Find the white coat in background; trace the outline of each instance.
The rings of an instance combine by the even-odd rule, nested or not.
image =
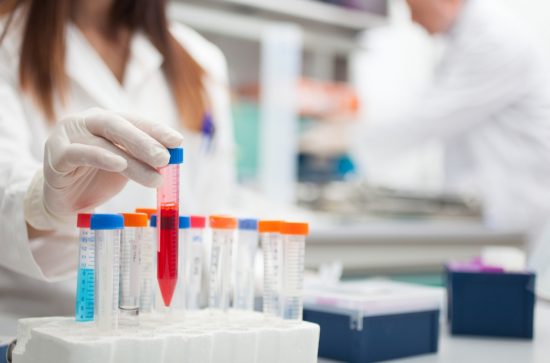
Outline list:
[[[496,228],[525,230],[529,236],[530,266],[537,271],[537,293],[550,299],[550,224],[541,232],[550,219],[550,80],[548,70],[549,65],[542,53],[542,48],[516,19],[501,8],[501,4],[492,0],[470,0],[465,2],[459,18],[446,36],[446,51],[427,92],[419,103],[395,120],[379,126],[363,125],[356,146],[355,154],[368,176],[369,164],[391,168],[391,159],[433,141],[443,142],[445,154],[445,189],[479,195],[484,205],[484,217],[487,225]]]
[[[136,33],[131,40],[130,54],[122,86],[117,80],[77,27],[69,24],[66,35],[66,67],[69,83],[66,103],[58,106],[57,119],[93,107],[133,113],[151,121],[165,123],[179,130],[184,136],[185,158],[182,175],[181,207],[184,213],[200,213],[225,212],[235,182],[233,133],[225,58],[217,48],[190,29],[175,23],[170,29],[174,35],[207,72],[207,90],[210,97],[216,133],[207,152],[204,137],[182,128],[170,88],[162,70],[162,56],[143,33]],[[74,275],[77,261],[77,239],[73,236],[54,235],[29,241],[23,214],[23,198],[33,175],[42,165],[44,144],[53,125],[47,121],[30,97],[21,91],[18,80],[19,45],[22,33],[21,24],[14,24],[0,48],[0,334],[13,334],[15,318],[56,314],[70,315],[74,309],[74,281],[56,283]],[[156,207],[156,191],[130,181],[121,193],[97,210],[116,213],[124,211],[132,211],[137,207]],[[0,21],[1,30],[5,21]]]
[[[491,0],[466,0],[458,18],[446,36],[445,53],[426,92],[420,101],[394,119],[372,125],[365,121],[357,134],[354,153],[360,166],[368,177],[369,166],[391,168],[392,159],[434,141],[444,144],[445,190],[464,192],[479,196],[484,204],[484,215],[487,225],[496,228],[517,228],[535,230],[550,216],[550,81],[547,62],[532,37],[513,15],[506,12],[499,3]]]

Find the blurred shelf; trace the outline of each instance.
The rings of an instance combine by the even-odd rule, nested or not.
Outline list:
[[[248,8],[260,12],[282,15],[298,21],[309,21],[348,29],[356,31],[361,31],[367,28],[383,24],[386,20],[382,16],[369,13],[365,11],[348,9],[335,5],[323,3],[311,0],[278,0],[274,1],[264,0],[213,0],[212,3],[226,4],[230,4]]]
[[[384,24],[386,19],[382,16],[376,15],[361,11],[354,11],[333,5],[325,4],[310,0],[279,0],[275,1],[265,0],[174,0],[169,3],[169,15],[173,20],[180,21],[202,32],[254,41],[260,41],[265,27],[276,23],[285,22],[295,24],[304,31],[304,48],[309,49],[345,54],[361,49],[356,39],[356,34],[360,31]]]
[[[324,223],[313,226],[306,248],[306,267],[315,268],[321,264],[338,260],[343,264],[345,275],[362,275],[371,273],[436,272],[441,271],[444,264],[451,260],[466,260],[479,255],[484,246],[506,246],[524,249],[526,245],[526,235],[522,231],[512,230],[493,230],[476,221],[460,220],[408,220],[375,219],[350,225],[332,225]]]

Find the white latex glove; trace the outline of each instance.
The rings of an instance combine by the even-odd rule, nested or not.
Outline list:
[[[129,115],[110,112],[95,108],[73,116],[67,117],[59,121],[45,144],[43,169],[38,171],[30,185],[25,198],[25,217],[28,224],[39,230],[56,230],[74,226],[77,212],[88,211],[112,198],[123,188],[129,179],[148,187],[157,187],[162,180],[157,168],[167,165],[169,158],[167,147],[176,147],[182,144],[183,138],[178,132],[160,123],[151,123]]]

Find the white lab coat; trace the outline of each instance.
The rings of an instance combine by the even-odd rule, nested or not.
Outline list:
[[[355,157],[368,178],[369,168],[391,167],[394,158],[434,141],[443,143],[445,152],[445,186],[447,190],[465,192],[478,195],[484,203],[484,214],[487,225],[498,228],[520,228],[535,229],[550,216],[550,87],[547,68],[540,49],[521,24],[492,0],[470,0],[465,2],[458,19],[446,36],[446,50],[429,87],[421,101],[410,110],[406,110],[398,117],[383,123],[363,123],[355,136]]]
[[[171,29],[174,35],[208,73],[207,90],[210,97],[216,131],[210,150],[206,151],[204,137],[181,128],[176,107],[168,84],[161,69],[162,57],[143,33],[136,33],[131,40],[130,55],[123,84],[119,83],[78,29],[72,24],[67,27],[66,67],[68,78],[68,96],[65,105],[57,104],[58,118],[93,107],[134,113],[156,122],[163,122],[181,131],[185,139],[185,161],[183,165],[181,201],[184,212],[203,213],[224,212],[234,185],[234,155],[229,93],[225,59],[218,49],[189,28],[174,24]],[[28,95],[21,91],[17,78],[20,40],[22,28],[20,23],[15,23],[0,48],[0,328],[0,334],[13,333],[13,318],[54,314],[71,314],[74,306],[74,280],[67,283],[54,283],[74,276],[77,259],[77,241],[74,235],[69,236],[57,235],[29,241],[23,214],[23,198],[33,175],[42,164],[44,144],[52,127]],[[155,191],[130,182],[121,193],[97,210],[113,212],[132,211],[137,207],[155,207]]]

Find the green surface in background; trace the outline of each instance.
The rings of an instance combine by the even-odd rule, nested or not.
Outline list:
[[[372,275],[362,276],[344,277],[343,281],[362,280],[368,278],[388,278],[394,281],[417,284],[421,285],[437,287],[444,287],[445,285],[444,275],[439,273],[417,273],[413,274],[409,274],[387,275]]]
[[[237,151],[237,173],[239,180],[245,182],[256,179],[258,175],[259,163],[259,154],[260,126],[261,122],[260,117],[260,107],[256,101],[246,100],[240,100],[233,103],[232,112],[234,123],[234,134]],[[315,120],[307,118],[301,118],[299,124],[299,132],[301,133],[305,130],[312,127],[316,124]]]
[[[411,274],[409,275],[398,275],[390,276],[391,279],[397,281],[402,282],[413,283],[423,285],[439,287],[444,287],[445,283],[444,276],[440,274]]]
[[[234,130],[237,152],[237,170],[239,181],[247,181],[256,178],[258,172],[259,140],[259,108],[257,102],[247,101],[234,102],[233,108]]]

